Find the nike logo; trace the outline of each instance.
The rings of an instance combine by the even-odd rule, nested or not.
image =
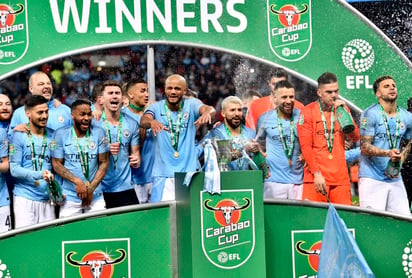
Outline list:
[[[66,142],[65,146],[71,146],[73,144],[69,143],[67,144]]]

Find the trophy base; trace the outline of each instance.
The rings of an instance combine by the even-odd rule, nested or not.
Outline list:
[[[223,172],[229,171],[229,167],[228,167],[227,163],[221,162],[219,164],[219,169],[222,173]]]

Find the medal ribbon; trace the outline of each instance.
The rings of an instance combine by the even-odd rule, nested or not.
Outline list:
[[[180,126],[183,113],[182,109],[183,107],[183,99],[180,104],[180,109],[179,107],[178,114],[176,124],[176,128],[174,128],[173,123],[171,117],[169,108],[167,106],[166,101],[164,104],[166,115],[168,122],[169,126],[170,136],[172,144],[172,146],[176,152],[178,149],[178,144],[180,132]]]
[[[47,133],[45,129],[43,135],[41,151],[39,156],[36,160],[35,144],[30,131],[29,126],[30,128],[29,122],[27,125],[28,131],[29,129],[28,136],[30,140],[30,146],[32,162],[34,171],[38,171],[42,170],[43,161],[45,154],[45,153],[47,146]]]
[[[324,113],[323,113],[320,100],[318,100],[318,102],[320,110],[322,120],[324,129],[324,133],[327,144],[327,145],[329,152],[330,153],[331,153],[333,148],[334,134],[335,119],[334,112],[334,107],[332,107],[331,112],[331,122],[330,135],[328,132],[326,119]]]
[[[278,128],[281,136],[280,137],[281,142],[285,153],[290,162],[291,161],[294,148],[295,139],[295,135],[294,124],[293,113],[289,119],[290,123],[290,142],[288,147],[285,136],[282,122],[282,118],[279,115],[278,109],[277,108]]]
[[[87,180],[88,180],[89,174],[89,158],[88,154],[89,148],[89,131],[88,129],[85,136],[86,142],[86,143],[84,147],[84,153],[78,141],[78,138],[74,129],[73,127],[73,132],[74,140],[76,144],[78,151],[79,156],[80,158],[80,162],[83,174],[86,179]]]
[[[106,111],[103,111],[102,116],[103,123],[104,123],[108,138],[109,138],[109,144],[113,143],[112,142],[112,140],[110,128],[110,124],[107,119],[105,112]],[[122,122],[123,120],[121,112],[120,114],[118,128],[116,141],[114,141],[119,143],[119,148],[120,148],[122,140]],[[116,164],[118,159],[118,155],[112,155],[114,162],[114,168],[116,168]]]
[[[139,107],[141,106],[137,106],[133,104],[130,102],[129,103],[129,107],[136,111],[143,111],[145,110],[145,106]]]
[[[235,138],[231,133],[228,127],[224,124],[225,130],[227,135],[229,139],[234,138]],[[243,128],[242,130],[242,126],[240,126],[240,137],[242,133]]]
[[[398,140],[400,137],[400,121],[401,123],[400,116],[400,112],[399,107],[397,107],[396,112],[396,121],[395,132],[395,136],[393,139],[391,134],[387,116],[381,104],[380,107],[387,135],[389,140],[389,145],[390,149],[392,149],[396,148]]]

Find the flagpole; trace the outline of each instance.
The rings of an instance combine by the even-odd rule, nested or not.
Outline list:
[[[155,100],[155,67],[154,50],[153,46],[149,45],[147,47],[147,80],[148,86],[149,100]]]

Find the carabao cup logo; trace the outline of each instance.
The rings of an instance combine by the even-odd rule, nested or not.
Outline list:
[[[201,232],[203,253],[212,264],[223,269],[233,269],[239,267],[248,261],[253,252],[255,244],[254,210],[253,199],[253,190],[222,190],[220,195],[211,195],[206,192],[201,192]]]
[[[303,245],[307,242],[303,241],[298,241],[296,244],[296,251],[300,254],[308,257],[308,262],[311,268],[316,272],[318,271],[319,262],[319,258],[321,247],[321,241],[319,241],[312,245],[308,250],[303,247]]]
[[[112,238],[108,239],[92,239],[86,240],[64,241],[62,243],[63,271],[62,278],[74,277],[89,278],[131,277],[130,246],[130,238]]]
[[[349,70],[355,73],[361,73],[366,71],[370,69],[374,63],[375,56],[374,51],[371,45],[367,41],[360,39],[355,39],[348,42],[344,47],[342,51],[342,61],[345,67]]]
[[[283,0],[278,1],[272,0],[268,0],[267,4],[268,32],[270,49],[281,59],[287,61],[298,61],[305,57],[309,52],[311,48],[312,42],[311,5],[311,1],[296,1],[292,2]]]
[[[90,252],[83,257],[81,261],[78,261],[73,258],[76,254],[74,251],[70,252],[66,255],[66,259],[67,263],[75,267],[79,267],[80,276],[83,278],[92,278],[96,277],[103,278],[108,278],[112,277],[114,265],[118,264],[124,261],[126,257],[126,251],[123,249],[116,250],[121,254],[116,258],[112,258],[106,253],[102,251],[94,251]]]
[[[27,0],[23,3],[16,3],[10,4],[10,2],[6,3],[0,3],[0,64],[11,64],[16,62],[24,56],[28,48],[28,34],[27,15],[25,7],[27,6]]]

